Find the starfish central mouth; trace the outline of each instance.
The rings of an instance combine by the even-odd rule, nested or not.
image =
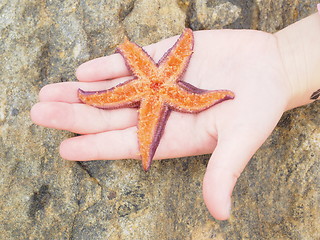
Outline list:
[[[150,85],[150,87],[152,90],[157,91],[162,87],[163,83],[158,81],[152,81]]]

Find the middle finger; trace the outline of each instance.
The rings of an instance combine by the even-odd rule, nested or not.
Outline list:
[[[39,102],[33,106],[31,113],[31,117],[34,122],[39,125],[51,128],[70,131],[75,133],[84,134],[89,134],[102,132],[106,131],[123,129],[137,125],[137,109],[133,108],[129,108],[109,110],[104,110],[92,107],[84,104],[57,102]]]

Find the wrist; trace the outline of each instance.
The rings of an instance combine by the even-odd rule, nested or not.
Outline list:
[[[298,22],[293,24],[274,34],[277,40],[280,54],[287,77],[289,89],[289,99],[286,111],[287,110],[307,104],[312,102],[311,95],[320,88],[320,14],[314,14]]]

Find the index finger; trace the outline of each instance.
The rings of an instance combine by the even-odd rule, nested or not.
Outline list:
[[[130,75],[129,71],[122,56],[119,53],[94,59],[84,63],[79,66],[76,71],[76,76],[79,81],[86,82],[98,81],[122,77]]]
[[[76,71],[76,76],[79,81],[84,82],[102,81],[103,80],[112,79],[129,76],[131,75],[131,73],[127,66],[123,57],[118,53],[94,59],[84,63],[79,66]],[[163,40],[160,42],[143,47],[144,51],[146,51],[156,62],[160,59],[163,54],[170,46],[169,44],[177,38],[175,37]]]
[[[79,66],[76,71],[76,76],[79,81],[86,82],[98,81],[123,77],[131,75],[131,73],[127,66],[123,57],[118,53],[94,59],[84,63]],[[142,48],[153,58],[155,51],[155,43]]]

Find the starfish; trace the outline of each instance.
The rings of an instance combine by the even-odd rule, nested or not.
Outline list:
[[[234,93],[228,90],[207,90],[201,89],[181,80],[189,63],[193,51],[194,37],[191,29],[185,29],[184,31],[172,48],[167,51],[157,64],[140,46],[126,39],[117,49],[117,52],[121,54],[125,60],[127,66],[132,73],[134,78],[109,89],[101,91],[88,91],[78,90],[78,97],[84,103],[102,109],[112,109],[128,107],[139,107],[138,112],[138,119],[137,132],[140,155],[142,162],[142,167],[146,171],[150,168],[152,160],[158,146],[171,110],[187,113],[197,113],[225,100],[234,99]]]

